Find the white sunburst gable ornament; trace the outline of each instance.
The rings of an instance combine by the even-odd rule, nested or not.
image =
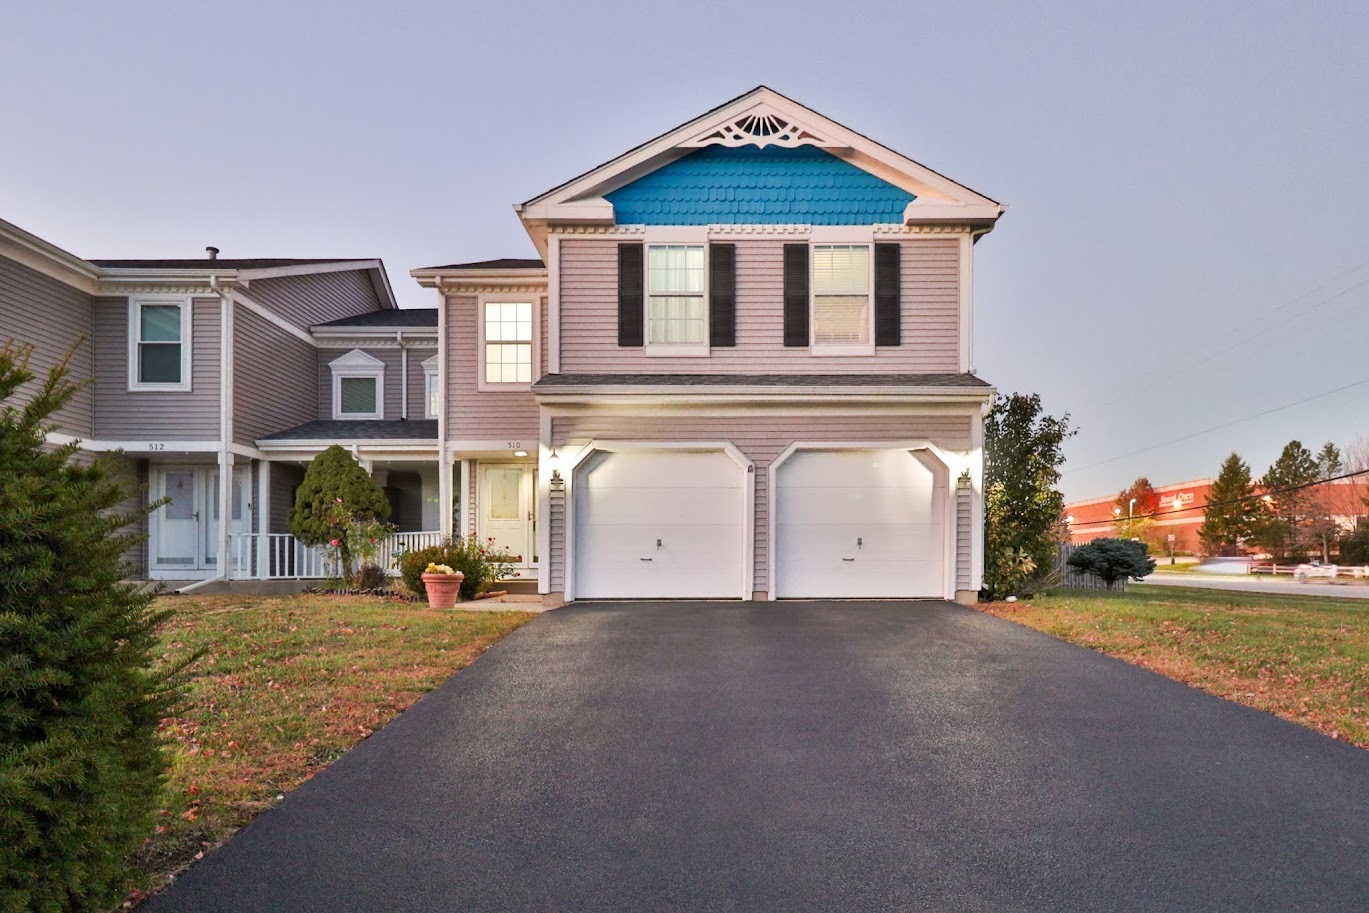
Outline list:
[[[717,145],[733,148],[752,145],[762,148],[773,145],[782,148],[797,148],[801,146],[833,147],[839,145],[801,124],[768,108],[763,107],[753,109],[719,125],[713,126],[680,146],[694,148]]]

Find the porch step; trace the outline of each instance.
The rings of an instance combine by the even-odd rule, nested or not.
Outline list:
[[[536,594],[538,591],[538,582],[534,579],[515,579],[501,582],[494,585],[491,589],[505,590],[511,594]]]

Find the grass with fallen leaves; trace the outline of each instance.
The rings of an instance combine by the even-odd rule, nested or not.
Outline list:
[[[1141,586],[1126,593],[1066,592],[1011,603],[991,602],[978,607],[984,611],[1146,668],[1213,694],[1266,712],[1369,749],[1369,600],[1231,592],[1205,589]]]
[[[148,891],[157,889],[179,870],[228,838],[234,831],[373,732],[534,615],[525,612],[433,611],[424,604],[366,597],[298,596],[190,596],[162,597],[159,603],[177,613],[161,633],[167,662],[200,650],[204,656],[191,668],[190,706],[164,723],[172,764],[161,824],[138,856]]]

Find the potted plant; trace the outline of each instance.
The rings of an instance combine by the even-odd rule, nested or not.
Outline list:
[[[422,576],[430,607],[434,609],[449,609],[454,607],[458,599],[464,574],[453,570],[450,566],[443,564],[429,563]]]

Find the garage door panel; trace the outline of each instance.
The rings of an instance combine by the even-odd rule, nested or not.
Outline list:
[[[909,451],[832,451],[799,451],[778,469],[776,486],[776,596],[796,598],[860,598],[941,596],[945,588],[944,518],[944,496],[937,491],[935,474]]]
[[[742,593],[745,534],[745,470],[720,451],[627,451],[595,454],[575,476],[575,597],[580,598],[738,598]]]

